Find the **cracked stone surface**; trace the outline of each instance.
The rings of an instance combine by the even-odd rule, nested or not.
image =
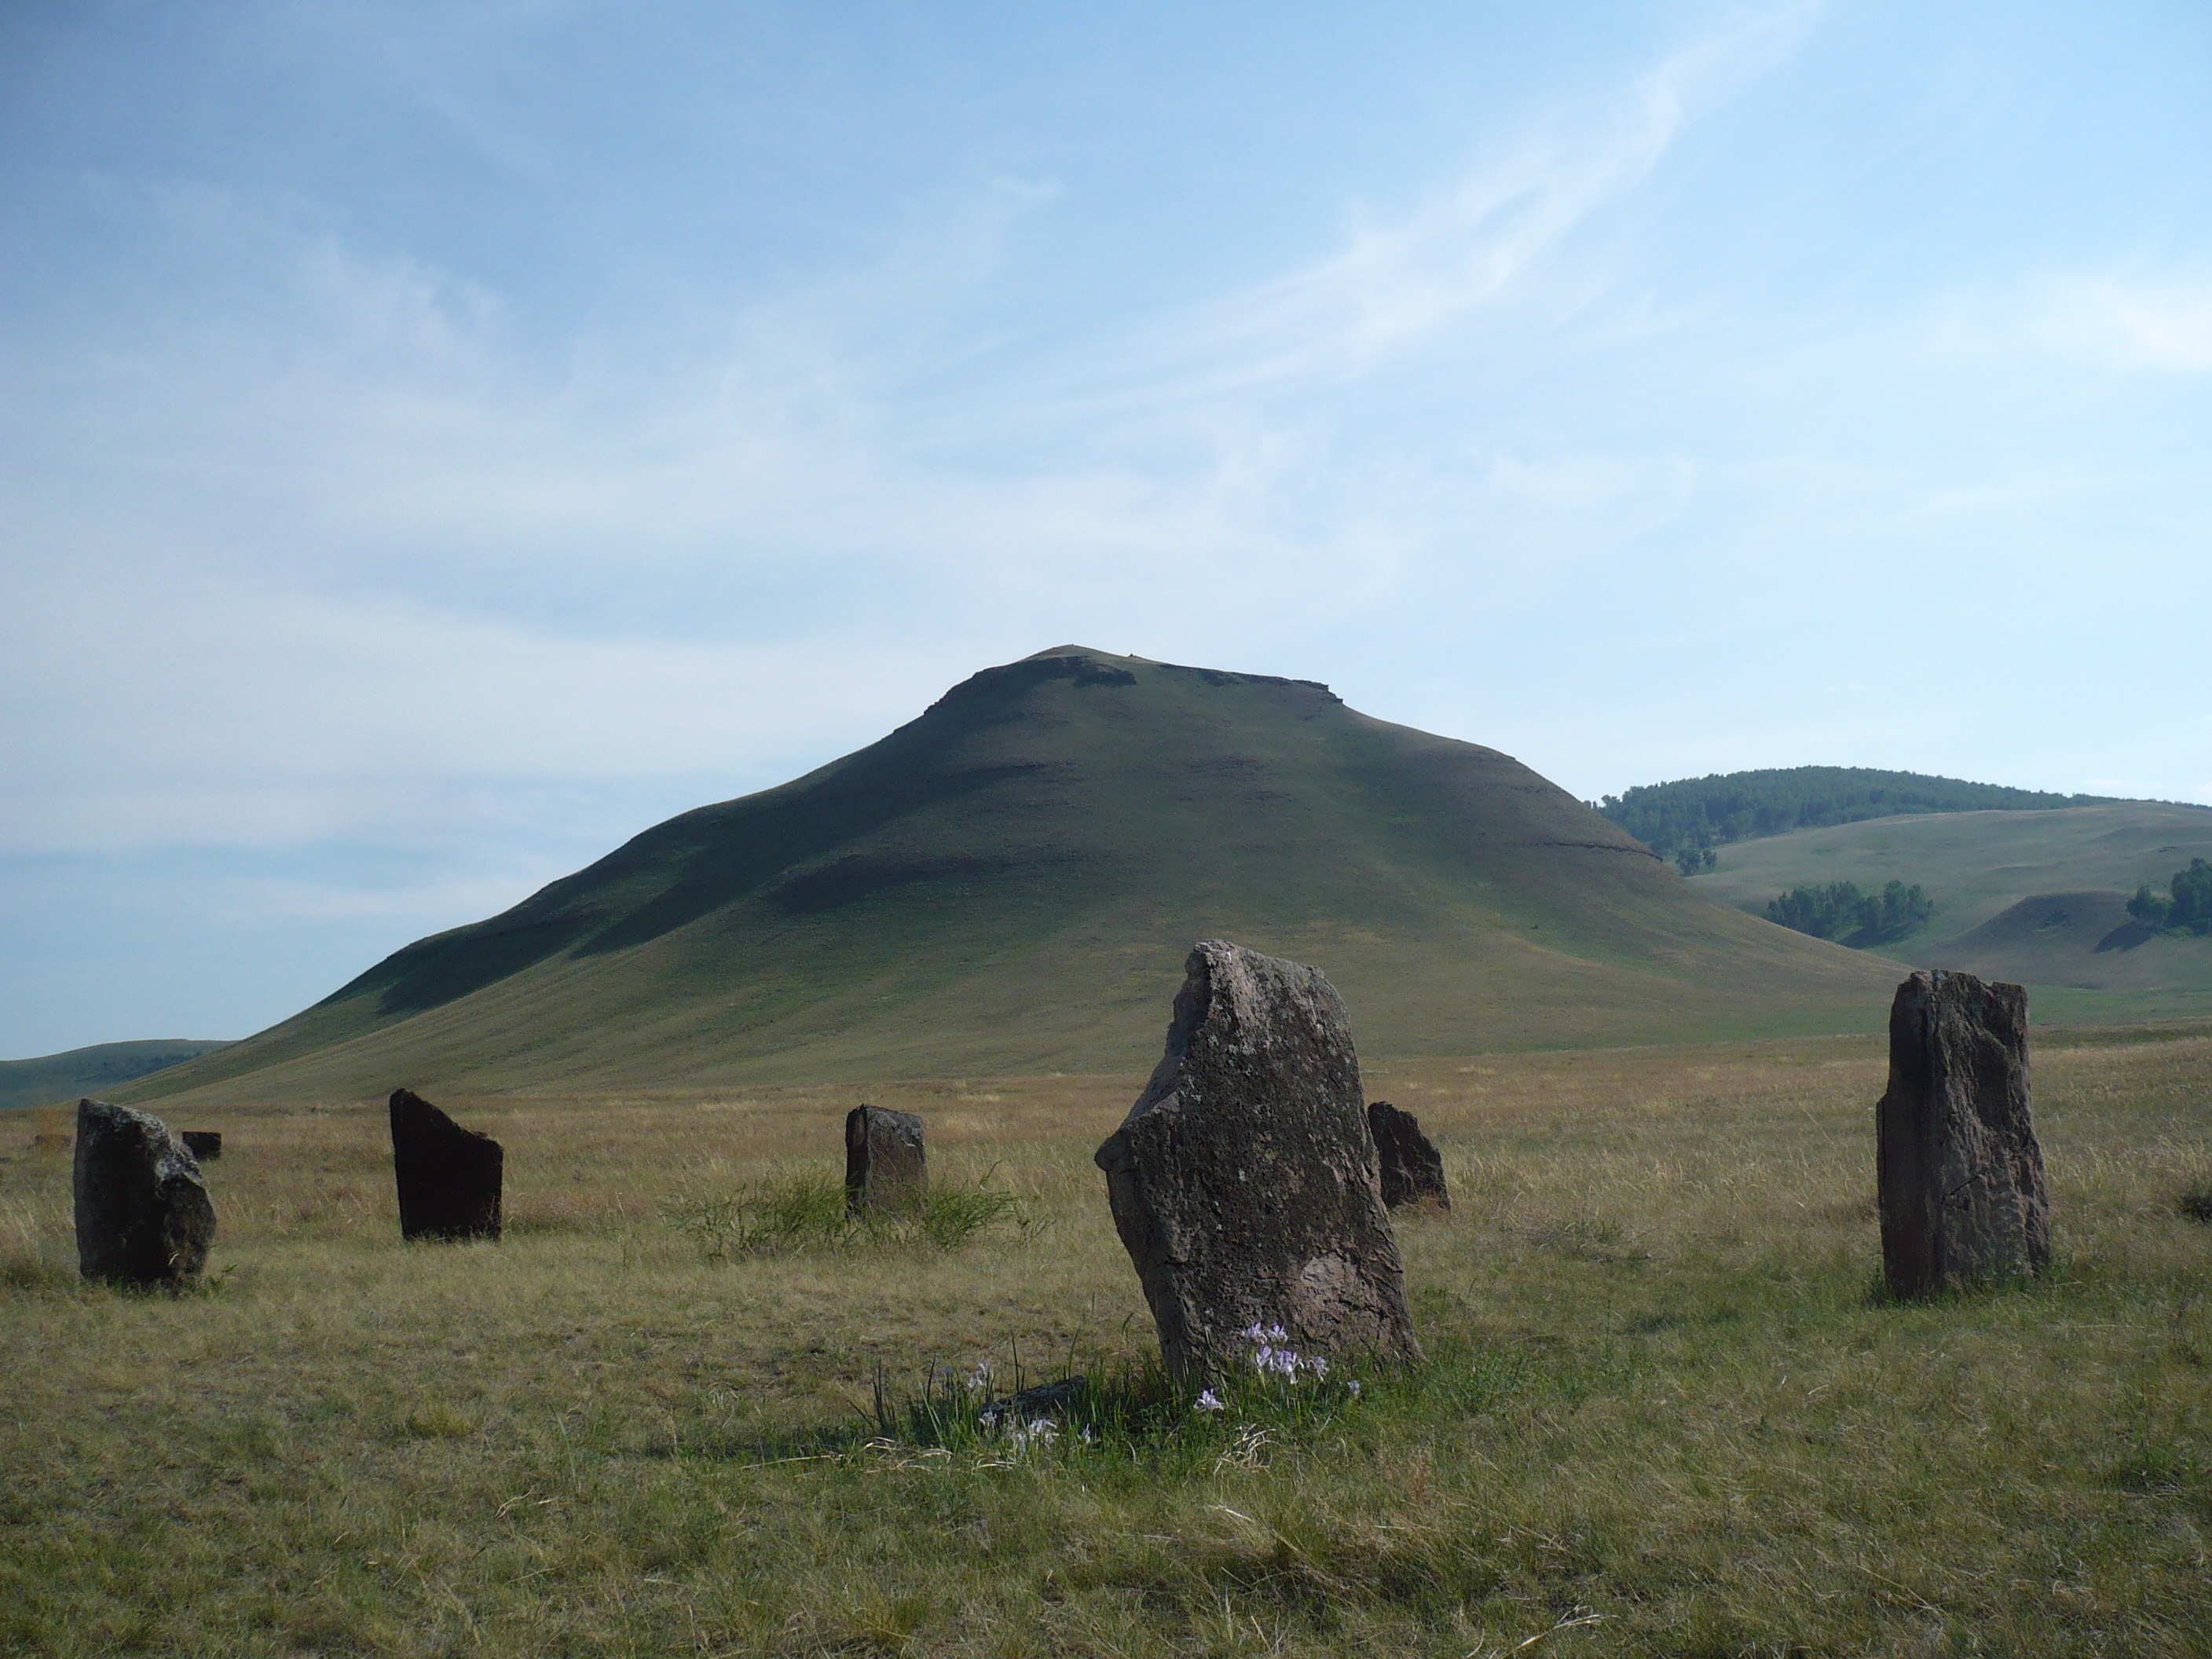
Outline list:
[[[1097,1151],[1118,1231],[1141,1279],[1170,1372],[1187,1383],[1250,1361],[1249,1328],[1281,1325],[1297,1352],[1395,1363],[1420,1358],[1406,1304],[1402,1261],[1382,1200],[1356,1056],[1342,1000],[1319,969],[1217,940],[1204,940],[1189,955],[1162,1060],[1119,1129]]]
[[[202,1277],[217,1222],[198,1161],[159,1118],[131,1108],[84,1097],[77,1109],[72,1182],[76,1231],[82,1277],[120,1285],[181,1286]]]
[[[1919,1297],[1986,1280],[2039,1273],[2050,1261],[2050,1208],[2045,1166],[2032,1123],[2027,996],[2022,988],[1942,969],[1915,972],[1898,987],[1890,1018],[1890,1079],[1877,1109],[1879,1197],[1886,1281],[1893,1295]]]

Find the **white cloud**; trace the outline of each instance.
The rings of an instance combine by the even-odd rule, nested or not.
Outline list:
[[[2212,373],[2212,281],[2106,276],[2094,279],[2075,278],[2049,284],[2040,327],[2042,334],[2062,346],[2106,355],[2123,368],[2190,374]]]
[[[216,186],[106,187],[105,210],[137,239],[146,291],[100,296],[49,345],[18,339],[14,414],[0,410],[0,500],[21,552],[0,574],[0,690],[25,715],[0,732],[0,851],[202,844],[290,846],[465,816],[455,781],[632,780],[729,771],[744,781],[875,734],[969,667],[1061,638],[1249,663],[1383,604],[1425,571],[1432,593],[1477,578],[1490,611],[1510,611],[1590,553],[1680,512],[1696,477],[1687,459],[1532,443],[1364,450],[1296,396],[1312,380],[1371,375],[1517,305],[1575,229],[1637,186],[1700,112],[1796,48],[1818,9],[1801,3],[1747,15],[1602,98],[1558,112],[1405,216],[1358,222],[1336,250],[1273,281],[1124,336],[1048,350],[1010,343],[972,311],[1025,218],[1056,201],[1049,184],[1003,179],[944,202],[869,266],[764,295],[684,297],[667,313],[546,342],[500,293],[399,248],[377,247],[310,202]]]

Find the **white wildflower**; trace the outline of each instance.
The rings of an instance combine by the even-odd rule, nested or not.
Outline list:
[[[1201,1391],[1195,1403],[1196,1409],[1206,1412],[1218,1412],[1225,1409],[1224,1404],[1211,1389]]]

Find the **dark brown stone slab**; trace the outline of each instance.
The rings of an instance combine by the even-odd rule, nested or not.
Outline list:
[[[1878,1107],[1878,1186],[1886,1281],[1893,1295],[1917,1297],[1983,1281],[2043,1271],[2050,1261],[2050,1212],[2045,1168],[2032,1123],[2027,994],[2019,985],[1985,982],[1966,973],[1932,970],[1914,973],[1899,986],[1890,1016],[1890,1080]]]
[[[81,1272],[85,1278],[123,1285],[179,1286],[200,1278],[216,1232],[216,1215],[196,1158],[173,1139],[161,1120],[131,1108],[85,1097],[78,1104],[73,1172],[74,1209]]]
[[[1386,1102],[1373,1102],[1367,1108],[1370,1133],[1376,1146],[1380,1188],[1386,1207],[1394,1210],[1409,1205],[1426,1205],[1449,1211],[1450,1204],[1442,1159],[1436,1147],[1421,1131],[1416,1116]]]
[[[499,1239],[502,1224],[503,1148],[489,1136],[461,1127],[440,1109],[403,1087],[389,1098],[390,1125],[403,1237],[447,1240]]]
[[[1097,1151],[1118,1231],[1140,1276],[1170,1374],[1188,1382],[1250,1361],[1253,1328],[1284,1330],[1273,1345],[1308,1355],[1407,1362],[1421,1356],[1405,1303],[1402,1262],[1379,1188],[1356,1054],[1341,1000],[1319,969],[1209,939],[1190,954],[1161,1062],[1121,1126]]]
[[[927,1193],[927,1168],[923,1121],[916,1115],[864,1104],[849,1112],[845,1125],[847,1202],[850,1210],[909,1208],[921,1205]]]
[[[219,1132],[197,1131],[182,1131],[179,1138],[185,1147],[201,1163],[221,1158],[222,1149],[222,1134]]]

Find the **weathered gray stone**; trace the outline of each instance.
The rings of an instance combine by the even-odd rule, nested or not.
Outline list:
[[[82,1276],[123,1285],[179,1286],[200,1278],[216,1233],[216,1215],[196,1158],[173,1139],[161,1120],[134,1109],[85,1097],[77,1109],[73,1184],[76,1230]]]
[[[1377,1150],[1380,1188],[1386,1207],[1394,1210],[1409,1205],[1426,1205],[1449,1211],[1449,1199],[1442,1159],[1436,1147],[1421,1131],[1416,1116],[1386,1102],[1373,1102],[1367,1106],[1370,1132]]]
[[[461,1127],[440,1109],[403,1087],[389,1098],[389,1114],[402,1237],[453,1241],[500,1238],[502,1231],[503,1148],[488,1135]]]
[[[203,1163],[220,1159],[222,1149],[222,1134],[219,1132],[197,1131],[182,1131],[179,1138],[185,1147],[196,1158]]]
[[[927,1168],[923,1121],[918,1115],[862,1103],[849,1113],[845,1124],[848,1206],[851,1211],[918,1207],[927,1194]]]
[[[1003,1400],[994,1401],[977,1412],[977,1422],[989,1429],[1012,1424],[1026,1425],[1038,1421],[1060,1419],[1082,1404],[1090,1392],[1089,1379],[1079,1375],[1027,1387]]]
[[[1889,1085],[1878,1106],[1878,1186],[1886,1280],[1893,1295],[1918,1297],[1984,1280],[2040,1272],[2050,1260],[2050,1212],[2045,1168],[2032,1123],[2027,994],[2018,985],[1984,982],[1969,974],[1936,970],[1914,973],[1899,986],[1891,1012]]]
[[[1170,1374],[1188,1382],[1250,1361],[1252,1328],[1284,1328],[1277,1346],[1307,1354],[1405,1362],[1420,1358],[1405,1299],[1401,1260],[1379,1188],[1357,1059],[1341,1000],[1319,969],[1208,939],[1189,956],[1162,1060],[1121,1127],[1097,1150],[1117,1229],[1143,1283]]]

